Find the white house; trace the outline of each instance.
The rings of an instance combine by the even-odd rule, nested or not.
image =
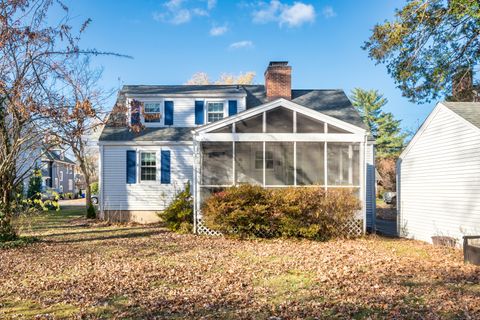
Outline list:
[[[456,238],[459,245],[463,235],[480,235],[480,103],[450,102],[443,102],[438,104],[426,120],[400,157],[397,164],[397,208],[398,212],[397,231],[402,236],[432,242],[432,236],[444,236]]]
[[[271,62],[265,73],[265,85],[226,85],[124,86],[118,96],[118,101],[99,139],[100,153],[100,208],[102,217],[115,220],[132,220],[145,223],[157,221],[156,213],[164,209],[188,180],[192,183],[195,202],[195,223],[198,231],[202,231],[200,204],[205,197],[219,189],[243,183],[259,184],[265,187],[306,186],[320,186],[326,188],[354,188],[364,207],[357,217],[363,231],[373,223],[375,196],[374,146],[358,113],[342,90],[291,90],[291,68],[287,62]],[[145,127],[137,133],[130,128],[140,125]]]

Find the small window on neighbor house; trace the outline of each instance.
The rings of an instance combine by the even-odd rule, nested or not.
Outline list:
[[[154,152],[142,152],[141,155],[141,180],[144,181],[155,181],[157,180],[157,176],[156,153]]]
[[[58,186],[58,178],[55,178],[55,183],[54,188],[57,188]]]
[[[71,179],[70,178],[68,182],[69,190],[69,191],[73,191],[73,180]]]
[[[144,106],[144,119],[145,123],[159,123],[161,118],[161,108],[160,103],[145,103]]]
[[[224,103],[222,102],[207,102],[207,120],[210,124],[210,122],[214,122],[220,120],[224,118]]]
[[[63,171],[61,171],[60,174],[60,181],[63,181]]]

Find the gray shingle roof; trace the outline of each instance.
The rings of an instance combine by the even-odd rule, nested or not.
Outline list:
[[[58,155],[50,151],[46,151],[43,156],[43,157],[45,160],[54,161],[59,161],[72,164],[74,164],[76,163],[67,157],[65,156],[64,155],[63,159]]]
[[[480,102],[443,102],[442,104],[457,114],[477,127],[480,128]]]
[[[191,132],[192,128],[186,127],[170,127],[150,128],[146,128],[139,133],[135,133],[131,131],[127,128],[115,127],[108,127],[106,126],[102,132],[100,140],[105,141],[191,141],[192,137]]]
[[[206,97],[209,94],[246,94],[246,100],[247,110],[261,105],[267,102],[265,87],[262,85],[175,85],[171,86],[161,85],[126,85],[119,92],[116,105],[112,111],[99,139],[101,141],[189,141],[192,139],[190,131],[194,128],[179,128],[175,127],[161,128],[148,128],[137,134],[130,131],[126,126],[126,113],[125,98],[126,94],[137,95],[160,94],[186,94],[205,93]],[[359,114],[353,106],[343,90],[292,90],[292,101],[303,106],[365,129],[366,128]]]

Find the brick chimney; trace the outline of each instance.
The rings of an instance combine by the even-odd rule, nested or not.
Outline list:
[[[291,100],[291,66],[289,66],[287,61],[271,61],[264,74],[265,78],[265,86],[267,98],[270,101],[280,98]]]

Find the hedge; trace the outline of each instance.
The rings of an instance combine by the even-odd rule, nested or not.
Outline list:
[[[324,241],[335,237],[346,236],[343,232],[343,227],[347,221],[353,218],[356,212],[361,209],[360,202],[352,189],[335,189],[327,191],[318,187],[311,187],[268,189],[259,186],[247,185],[229,187],[223,191],[215,193],[206,200],[202,207],[203,221],[207,227],[225,234],[243,237],[293,237]]]

